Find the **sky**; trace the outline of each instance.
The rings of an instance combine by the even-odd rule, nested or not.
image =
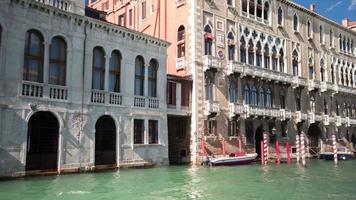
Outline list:
[[[321,15],[326,17],[338,23],[341,23],[342,19],[346,18],[346,17],[350,19],[352,21],[356,21],[356,0],[295,0],[293,1],[309,9],[310,4],[314,3],[315,4],[316,12]]]

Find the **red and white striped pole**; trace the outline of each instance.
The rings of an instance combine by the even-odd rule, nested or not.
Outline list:
[[[306,162],[305,157],[306,157],[305,146],[304,133],[301,133],[300,139],[301,141],[301,147],[302,161],[302,166],[306,166]]]
[[[296,138],[296,149],[297,163],[301,162],[300,161],[300,147],[299,143],[300,139],[299,141],[299,136],[297,133]]]
[[[263,135],[263,143],[264,149],[263,147],[264,159],[264,164],[267,164],[268,160],[268,143],[267,139],[267,135],[266,131]]]
[[[264,165],[264,143],[262,140],[260,145],[261,157],[261,165]]]
[[[338,162],[337,151],[336,136],[334,133],[332,136],[333,151],[334,157],[334,162],[336,166]]]

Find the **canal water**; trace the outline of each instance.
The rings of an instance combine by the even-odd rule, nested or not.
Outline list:
[[[306,169],[294,164],[289,167],[286,163],[279,166],[272,164],[262,167],[258,164],[245,166],[209,168],[184,166],[177,166],[159,167],[147,169],[125,169],[114,172],[107,172],[39,177],[31,177],[9,181],[0,182],[0,200],[55,200],[59,199],[72,200],[83,200],[148,199],[162,200],[177,199],[205,199],[209,200],[224,199],[307,199],[344,199],[356,200],[356,160],[340,162],[336,168],[332,162],[321,160],[310,160]]]

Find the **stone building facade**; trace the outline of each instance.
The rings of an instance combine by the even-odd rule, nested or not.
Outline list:
[[[167,81],[166,68],[168,43],[145,34],[96,19],[84,16],[83,0],[62,0],[58,1],[46,0],[2,0],[0,4],[0,149],[0,176],[19,176],[34,172],[51,171],[55,172],[89,170],[100,168],[160,164],[168,164],[168,152],[166,90]]]
[[[286,140],[293,146],[296,134],[305,133],[310,155],[315,154],[326,149],[332,133],[337,133],[339,145],[351,147],[348,143],[352,141],[356,142],[356,109],[355,105],[356,81],[356,36],[355,32],[316,13],[314,5],[307,9],[288,0],[228,0],[224,1],[202,0],[181,0],[166,5],[161,1],[140,0],[134,1],[92,0],[88,5],[99,10],[104,6],[108,14],[107,20],[116,23],[159,37],[164,37],[173,44],[168,51],[168,73],[180,76],[191,75],[193,81],[191,94],[190,155],[192,161],[196,161],[202,153],[201,142],[205,140],[205,150],[211,154],[222,154],[222,138],[227,142],[226,147],[227,153],[236,151],[238,138],[242,139],[246,151],[260,153],[260,142],[264,131],[269,132],[271,148],[274,146],[274,141],[279,140],[284,147]],[[184,37],[185,47],[184,56],[180,56],[179,38],[181,25],[185,28]],[[130,8],[134,13],[134,23],[127,26],[127,21],[131,20]],[[157,26],[167,35],[155,32]]]

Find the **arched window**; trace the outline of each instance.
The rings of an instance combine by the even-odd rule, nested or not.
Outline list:
[[[212,31],[209,25],[206,25],[204,29],[204,37],[205,55],[212,55],[212,42],[213,40]]]
[[[141,56],[137,56],[135,62],[135,95],[140,96],[144,96],[144,85],[145,73],[144,60]]]
[[[254,46],[252,40],[252,38],[249,42],[248,47],[248,64],[253,65],[254,65]]]
[[[61,37],[56,36],[52,39],[50,47],[50,51],[49,70],[49,81],[48,79],[49,84],[58,85],[65,85],[66,83],[66,70],[67,50],[67,46],[65,40]]]
[[[347,42],[347,52],[350,52],[350,39],[348,37]]]
[[[259,99],[258,103],[259,107],[264,107],[265,105],[265,93],[263,88],[261,86],[259,89]]]
[[[93,63],[92,82],[92,89],[100,90],[104,90],[105,69],[105,53],[102,47],[95,47],[93,51]]]
[[[272,69],[274,70],[278,70],[278,60],[276,47],[274,46],[272,49]]]
[[[324,42],[324,33],[323,28],[321,25],[319,29],[320,33],[320,43],[323,44]]]
[[[249,3],[249,14],[251,15],[255,15],[255,0],[250,0]]]
[[[247,0],[241,0],[242,6],[242,10],[243,12],[247,12]]]
[[[246,44],[244,38],[241,38],[240,43],[240,60],[242,63],[246,63]]]
[[[270,69],[270,61],[269,48],[267,44],[266,44],[264,48],[264,68],[269,69]]]
[[[342,37],[340,33],[339,38],[339,50],[342,51],[343,47],[342,46],[343,42],[342,41]]]
[[[344,85],[344,70],[342,67],[340,71],[341,75],[340,73],[341,80],[341,84]]]
[[[268,88],[266,92],[266,107],[272,107],[272,93],[270,88]]]
[[[343,51],[346,51],[346,39],[344,35],[343,40]]]
[[[261,44],[262,43],[258,42],[256,48],[256,66],[261,67],[262,65],[262,49]]]
[[[331,64],[331,78],[333,85],[335,82],[335,75],[334,72],[335,74],[334,66],[335,65]]]
[[[157,78],[158,64],[156,60],[152,59],[148,68],[148,96],[153,97],[157,97]]]
[[[235,60],[235,49],[234,36],[231,31],[230,33],[229,31],[228,36],[228,59],[231,61]]]
[[[279,62],[280,72],[284,72],[284,54],[283,49],[280,49],[279,54]]]
[[[334,44],[334,38],[332,29],[331,28],[329,34],[329,38],[330,46],[332,46],[333,48]]]
[[[182,24],[178,29],[177,36],[177,58],[185,57],[185,28]]]
[[[237,101],[237,81],[233,80],[230,80],[229,87],[229,102],[232,103],[236,103]]]
[[[340,106],[336,100],[335,104],[336,110],[336,115],[339,116],[340,114]]]
[[[300,91],[295,91],[295,96],[296,106],[296,110],[299,111],[301,110],[301,96]]]
[[[320,73],[321,79],[320,79],[323,83],[325,80],[325,66],[324,59],[321,59],[320,64]]]
[[[256,6],[257,16],[258,18],[262,19],[262,0],[257,0],[257,8]]]
[[[264,7],[264,19],[265,23],[267,23],[269,19],[269,3],[267,2],[265,2]]]
[[[285,109],[286,105],[285,103],[286,99],[286,95],[284,90],[281,90],[280,93],[280,103],[281,109]]]
[[[41,33],[35,30],[30,30],[26,32],[25,46],[24,57],[23,79],[23,80],[37,82],[43,83],[43,75],[44,45],[44,41],[42,36]]]
[[[283,24],[283,11],[281,7],[278,8],[278,12],[277,19],[278,25],[282,26]]]
[[[293,74],[295,76],[299,76],[299,59],[298,52],[295,50],[294,49],[292,56],[293,61],[292,59]]]
[[[310,20],[308,20],[307,23],[307,30],[308,38],[312,38],[312,33],[313,35],[312,30],[312,26]]]
[[[252,100],[251,104],[255,106],[259,105],[258,104],[257,95],[257,89],[254,85],[252,88],[251,95],[251,102]]]
[[[250,90],[248,84],[245,84],[244,89],[244,104],[246,105],[250,104]]]
[[[294,14],[293,21],[293,29],[296,33],[299,29],[299,25],[298,18],[297,14]]]
[[[112,92],[120,92],[120,85],[121,67],[121,60],[122,58],[120,53],[118,50],[114,50],[111,54],[109,65],[109,91]]]
[[[327,116],[328,112],[328,106],[327,101],[328,100],[324,99],[324,114],[326,114]]]

